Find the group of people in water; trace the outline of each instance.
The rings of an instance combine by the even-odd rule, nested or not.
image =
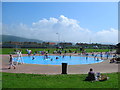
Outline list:
[[[60,55],[64,53],[64,54],[69,53],[77,53],[77,50],[73,51],[69,49],[70,50],[55,50],[52,52],[51,53],[54,54],[59,54]],[[45,55],[43,54],[50,53],[50,52],[50,50],[44,50],[42,51],[35,51],[34,54]],[[32,55],[33,51],[32,53],[32,50],[30,50],[26,49],[28,56]]]
[[[32,50],[28,50],[27,48],[26,52],[27,51],[28,56],[32,56],[32,60],[36,60],[35,59],[36,54],[40,56],[41,55],[45,57],[43,57],[45,61],[46,60],[49,58],[50,58],[49,55],[50,50],[44,51],[46,50],[42,51],[35,51],[32,55]],[[68,50],[65,50],[63,56],[62,53],[62,51],[60,50],[56,50],[52,52],[54,53],[52,54],[57,54],[61,56],[62,54],[63,59],[66,55],[67,51]],[[56,56],[56,59],[58,59],[60,58]],[[70,57],[71,59],[71,55],[70,53]],[[68,51],[71,52],[71,50]],[[50,60],[53,61],[53,59]]]
[[[49,56],[48,53],[45,53],[44,56],[44,60],[46,60],[50,59],[51,61],[55,60]],[[66,55],[67,54],[62,54],[64,55],[58,55],[61,57],[62,56],[63,59]],[[56,60],[60,58],[58,57],[57,55],[55,58]],[[69,55],[70,57],[71,59],[71,54]]]
[[[105,52],[103,55],[103,52],[97,53],[99,52],[95,53],[94,52],[90,53],[87,53],[85,50],[81,52],[80,55],[85,56],[86,56],[86,60],[88,57],[89,56],[91,56],[95,58],[96,60],[97,57],[101,57],[99,58],[103,59],[103,57],[106,57],[107,60],[111,54],[110,52]],[[77,53],[78,51],[77,50],[73,51],[70,49],[68,50],[55,50],[54,49],[53,54],[60,54],[58,55],[65,54],[66,56],[66,53]],[[44,50],[42,51],[35,51],[33,54],[34,57],[36,54],[42,55],[45,55],[46,53],[50,53],[50,50]],[[32,52],[32,50],[28,50],[27,48],[26,52],[27,51],[28,56],[31,56]]]
[[[94,59],[96,59],[99,60],[99,58],[102,59],[104,58],[104,59],[106,58],[107,60],[109,57],[116,57],[116,54],[112,56],[112,54],[110,52],[105,52],[104,54],[103,52],[96,52],[95,54],[93,51],[92,53],[81,53],[80,55],[82,55],[82,56],[86,56],[86,60],[88,58],[88,56],[91,56],[94,57]],[[100,57],[98,58],[98,57]]]

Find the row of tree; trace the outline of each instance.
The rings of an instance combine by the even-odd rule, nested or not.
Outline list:
[[[117,46],[117,53],[120,54],[120,43],[118,43]]]

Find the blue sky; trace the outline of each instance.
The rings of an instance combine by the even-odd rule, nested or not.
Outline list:
[[[105,29],[106,30],[110,29],[111,28],[117,29],[118,27],[118,3],[116,2],[55,2],[18,2],[3,2],[2,7],[3,13],[2,11],[3,19],[3,24],[5,24],[9,26],[12,24],[17,24],[22,23],[28,26],[32,26],[33,21],[34,22],[39,22],[37,21],[44,19],[42,18],[48,19],[51,17],[55,18],[59,18],[61,14],[68,18],[76,20],[81,23],[79,23],[80,27],[88,29],[94,32],[98,32]]]
[[[61,3],[63,2],[55,3],[51,3],[53,2],[48,3],[44,3],[36,2],[38,3],[28,2],[25,3],[19,2],[14,3],[10,2],[11,3],[6,2],[6,4],[4,1],[3,6],[3,23],[8,24],[15,23],[19,23],[21,22],[29,25],[33,22],[38,21],[40,19],[45,18],[56,17],[56,18],[60,16],[61,15],[67,16],[69,18],[77,19],[81,24],[82,27],[85,27],[92,30],[96,30],[107,29],[112,27],[117,28],[118,13],[117,10],[117,3],[109,2],[90,2],[83,2],[77,3],[79,2],[71,3]]]

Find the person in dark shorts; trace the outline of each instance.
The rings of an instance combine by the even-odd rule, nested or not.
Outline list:
[[[10,62],[9,66],[10,65],[8,69],[12,69],[11,68],[13,65],[14,69],[16,69],[15,65],[13,63],[13,57],[10,53],[10,59],[9,64]]]

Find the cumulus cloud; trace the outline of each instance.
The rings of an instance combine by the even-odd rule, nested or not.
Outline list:
[[[60,39],[60,41],[75,42],[89,42],[91,38],[91,40],[92,42],[103,43],[103,42],[108,43],[117,43],[118,39],[118,31],[116,29],[112,28],[111,28],[108,30],[103,30],[96,32],[91,31],[93,30],[89,30],[85,28],[81,27],[79,21],[65,17],[65,16],[62,15],[58,18],[54,18],[52,17],[48,19],[43,18],[45,19],[40,20],[37,22],[33,22],[30,27],[25,24],[21,23],[18,25],[3,25],[3,34],[18,36],[23,37],[37,39],[47,41],[58,41],[58,34],[55,33],[59,33]]]
[[[95,42],[107,43],[111,43],[109,42],[113,43],[117,43],[118,41],[118,30],[114,29],[115,28],[111,28],[108,30],[103,30],[96,32],[96,34],[92,36],[95,38],[93,38]]]

